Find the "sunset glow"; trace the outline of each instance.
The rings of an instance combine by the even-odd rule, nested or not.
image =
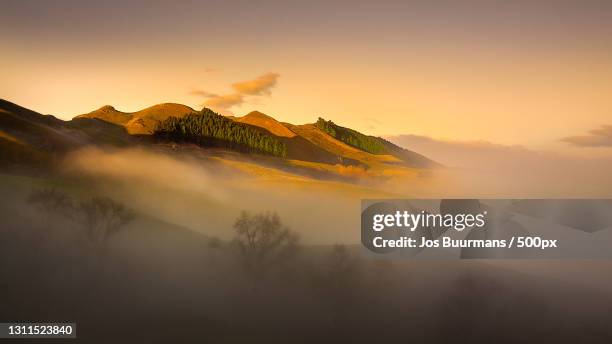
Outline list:
[[[109,104],[123,111],[135,111],[161,102],[177,102],[199,109],[206,104],[223,112],[242,115],[256,109],[288,123],[311,123],[320,114],[374,135],[415,134],[450,140],[484,140],[497,143],[551,148],[568,147],[560,139],[581,134],[610,123],[612,86],[611,5],[601,2],[524,1],[502,4],[482,1],[448,2],[434,6],[425,1],[373,4],[348,2],[288,4],[279,1],[232,3],[118,2],[116,6],[64,1],[29,6],[27,0],[6,3],[0,17],[0,38],[3,42],[1,94],[6,99],[66,119]],[[272,73],[279,78],[267,93],[237,95],[232,85]],[[227,98],[209,99],[202,94],[221,95]]]

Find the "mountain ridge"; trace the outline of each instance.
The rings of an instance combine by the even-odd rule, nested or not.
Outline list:
[[[284,160],[286,165],[335,171],[334,166],[353,166],[359,169],[373,171],[375,175],[384,175],[387,169],[398,167],[413,169],[436,168],[438,164],[419,154],[394,145],[381,138],[369,137],[385,144],[385,151],[374,154],[337,139],[314,124],[297,125],[281,122],[270,116],[258,111],[252,111],[241,117],[222,116],[208,109],[197,111],[187,106],[174,103],[162,103],[134,112],[122,112],[110,105],[103,106],[89,113],[77,116],[66,122],[49,115],[44,115],[4,100],[0,100],[0,160],[10,160],[12,165],[22,160],[27,161],[26,156],[35,157],[37,161],[47,157],[52,161],[66,152],[87,145],[100,145],[123,146],[134,144],[155,145],[159,143],[187,144],[194,143],[204,148],[213,147],[247,153],[266,154],[273,152],[283,153],[275,159]],[[186,118],[197,119],[206,112],[213,119],[220,118],[207,124],[207,131],[195,131],[175,142],[172,135],[159,136],[158,129],[162,124],[173,120],[172,130],[181,130],[181,126],[187,125]],[[242,148],[253,139],[258,139],[255,150]],[[238,125],[234,131],[223,134],[219,130],[233,126]],[[231,145],[237,134],[243,138]],[[216,138],[212,141],[205,136],[214,134]],[[202,133],[202,137],[196,141],[192,140]],[[351,129],[356,135],[365,135]],[[206,142],[216,142],[212,147]]]
[[[98,109],[88,113],[76,116],[75,118],[94,118],[106,121],[115,124],[124,126],[129,134],[134,135],[151,135],[160,122],[170,117],[181,117],[196,111],[192,108],[183,104],[173,103],[161,103],[133,112],[123,112],[110,105],[105,105]]]

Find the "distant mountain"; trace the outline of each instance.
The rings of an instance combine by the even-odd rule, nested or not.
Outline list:
[[[322,119],[313,124],[296,125],[280,122],[268,115],[255,111],[241,117],[222,116],[208,109],[197,111],[187,106],[169,103],[156,105],[133,113],[122,112],[109,105],[67,121],[63,121],[52,116],[40,114],[4,100],[0,100],[0,167],[24,165],[31,166],[50,166],[68,152],[86,145],[100,145],[123,146],[134,144],[149,145],[169,142],[175,144],[191,143],[204,147],[213,147],[248,154],[257,161],[271,161],[258,158],[259,154],[274,156],[288,166],[297,166],[301,169],[333,172],[339,170],[335,166],[356,166],[360,169],[373,171],[373,175],[385,175],[385,171],[392,168],[435,168],[438,164],[419,154],[395,145],[381,138],[367,135]]]
[[[170,117],[175,117],[179,118],[191,113],[195,112],[195,110],[185,105],[173,103],[162,103],[136,112],[130,113],[122,112],[109,105],[104,106],[99,109],[86,114],[77,116],[76,118],[94,118],[118,125],[124,126],[129,134],[134,135],[151,135],[160,122]]]

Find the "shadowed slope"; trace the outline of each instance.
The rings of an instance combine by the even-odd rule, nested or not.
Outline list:
[[[122,127],[98,120],[83,118],[65,122],[50,115],[43,115],[4,100],[0,100],[0,163],[4,166],[15,166],[20,165],[38,167],[48,166],[59,157],[70,150],[89,144],[126,145],[131,139]]]
[[[53,116],[40,114],[4,100],[0,100],[0,128],[5,138],[10,138],[12,142],[50,152],[55,151],[64,151],[75,145],[80,143],[84,140],[66,127],[64,122],[58,119]]]

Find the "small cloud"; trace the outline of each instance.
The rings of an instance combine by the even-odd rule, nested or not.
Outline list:
[[[590,130],[587,135],[582,135],[572,136],[566,137],[561,139],[561,141],[580,147],[612,147],[612,125],[604,125],[597,129]]]
[[[207,98],[212,97],[217,97],[218,95],[214,93],[208,92],[207,91],[194,89],[195,90],[190,91],[189,93],[190,95],[199,96]]]
[[[239,82],[232,84],[232,87],[237,93],[245,95],[252,95],[256,96],[263,95],[271,95],[271,89],[277,84],[277,80],[280,75],[276,73],[267,73],[263,75],[251,80]]]
[[[231,114],[230,108],[241,105],[246,102],[257,104],[261,104],[258,96],[270,96],[272,88],[276,85],[279,74],[275,73],[267,73],[254,79],[235,83],[231,85],[235,92],[221,95],[202,90],[194,89],[189,94],[207,98],[202,105],[213,109],[224,114]]]
[[[216,95],[211,97],[203,103],[204,106],[216,109],[226,110],[233,106],[242,104],[244,101],[244,96],[240,94],[229,94],[225,95]]]

